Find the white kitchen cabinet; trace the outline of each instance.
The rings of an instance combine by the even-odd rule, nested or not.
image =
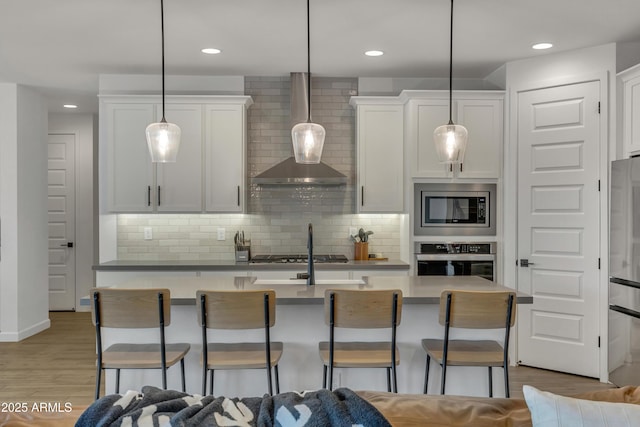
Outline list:
[[[202,208],[202,190],[203,112],[203,106],[199,104],[172,104],[165,105],[165,115],[167,120],[179,126],[181,130],[181,141],[177,159],[175,163],[157,163],[157,180],[155,190],[156,203],[158,212],[200,212]],[[156,117],[159,122],[162,117],[162,105],[158,104],[156,108]]]
[[[618,83],[621,94],[622,120],[623,149],[625,158],[640,154],[640,64],[623,71],[618,74]]]
[[[145,131],[148,124],[160,120],[162,116],[161,97],[142,95],[101,96],[100,113],[100,136],[101,168],[105,171],[100,177],[102,193],[106,194],[106,209],[111,212],[133,213],[160,212],[241,212],[243,207],[246,143],[246,108],[253,102],[249,96],[171,96],[166,98],[165,113],[167,121],[175,123],[181,128],[181,143],[176,163],[151,164],[146,142]]]
[[[206,178],[205,182],[206,202],[205,210],[209,212],[242,212],[244,208],[246,149],[246,105],[242,103],[235,104],[221,103],[219,104],[210,104],[205,107],[205,150]]]
[[[417,178],[500,178],[503,137],[503,105],[504,93],[496,91],[455,91],[452,109],[453,121],[466,127],[469,133],[468,143],[463,164],[452,167],[439,163],[433,139],[433,132],[439,126],[449,122],[449,93],[445,91],[404,91],[401,97],[407,101],[407,136],[406,140],[412,177]]]
[[[146,141],[145,130],[148,125],[154,121],[154,104],[131,100],[130,102],[102,102],[100,109],[100,137],[104,144],[99,151],[106,154],[106,173],[101,175],[101,179],[106,181],[107,202],[108,210],[114,212],[151,212],[153,208],[154,169],[150,160]]]
[[[394,212],[403,212],[403,199],[404,119],[404,106],[397,99],[388,97],[353,97],[350,104],[356,108],[357,193],[357,209],[359,213]]]

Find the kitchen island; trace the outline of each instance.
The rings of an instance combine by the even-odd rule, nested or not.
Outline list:
[[[294,280],[263,279],[250,276],[222,277],[138,277],[113,286],[119,288],[169,288],[172,296],[172,324],[167,330],[167,342],[191,342],[191,350],[185,359],[187,368],[187,391],[197,392],[201,391],[201,370],[200,366],[201,342],[200,330],[196,320],[196,305],[195,296],[197,290],[275,289],[276,295],[276,323],[271,332],[272,340],[284,342],[284,354],[279,366],[281,391],[320,389],[322,382],[322,364],[318,355],[317,342],[328,338],[328,329],[324,321],[323,299],[325,290],[333,288],[370,289],[400,289],[403,293],[402,321],[399,327],[397,340],[400,351],[400,364],[398,368],[398,391],[404,393],[422,393],[425,363],[425,355],[419,342],[424,338],[442,338],[443,329],[438,322],[439,297],[443,289],[507,290],[502,286],[476,276],[445,277],[441,276],[374,276],[358,280],[318,280],[315,286],[309,287]],[[266,392],[266,376],[263,369],[240,371],[217,371],[214,393],[229,396],[259,396]],[[478,368],[456,367],[448,370],[447,389],[448,394],[488,395],[486,369]],[[344,386],[356,389],[386,390],[386,377],[384,369],[335,369],[334,387]],[[123,371],[120,390],[137,389],[146,384],[161,384],[159,371]],[[132,340],[136,342],[154,341],[155,336],[144,330],[108,331],[104,333],[105,344],[121,340]],[[263,331],[212,331],[209,339],[225,341],[262,339]],[[340,330],[336,338],[344,340],[387,339],[388,331]],[[477,337],[500,340],[501,332],[468,330],[460,338]],[[494,369],[494,394],[499,397],[503,393],[501,369]],[[170,388],[179,388],[179,368],[170,368],[168,375]],[[533,297],[517,292],[517,304],[532,303]],[[114,376],[107,370],[107,393],[113,392]],[[436,392],[438,374],[433,374],[429,392]]]

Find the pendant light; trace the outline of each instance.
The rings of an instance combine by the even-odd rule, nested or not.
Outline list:
[[[295,159],[296,163],[309,164],[316,164],[320,163],[325,136],[326,132],[323,126],[311,122],[311,82],[310,59],[310,28],[309,5],[309,0],[307,0],[307,72],[308,76],[307,93],[307,121],[295,125],[292,129],[292,139]]]
[[[176,124],[168,123],[165,118],[165,77],[164,54],[164,13],[163,0],[160,0],[161,10],[161,26],[162,48],[162,118],[160,122],[149,124],[146,129],[146,133],[147,143],[152,162],[157,163],[167,163],[176,161],[180,143],[181,130]]]
[[[452,120],[452,94],[453,34],[453,0],[451,0],[450,42],[449,84],[449,120],[448,124],[440,126],[434,131],[434,139],[436,150],[440,163],[452,165],[463,162],[467,143],[468,133],[466,128],[460,125],[454,124]]]

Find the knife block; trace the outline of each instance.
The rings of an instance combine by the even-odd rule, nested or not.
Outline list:
[[[354,245],[354,260],[368,260],[368,242],[355,242]]]
[[[235,258],[236,262],[248,262],[250,259],[250,246],[238,246],[235,251]]]

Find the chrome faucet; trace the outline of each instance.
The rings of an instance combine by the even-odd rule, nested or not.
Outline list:
[[[309,223],[308,228],[308,245],[307,243],[308,251],[308,260],[307,281],[307,285],[310,286],[315,285],[315,274],[314,270],[313,249],[313,228],[311,223]]]

